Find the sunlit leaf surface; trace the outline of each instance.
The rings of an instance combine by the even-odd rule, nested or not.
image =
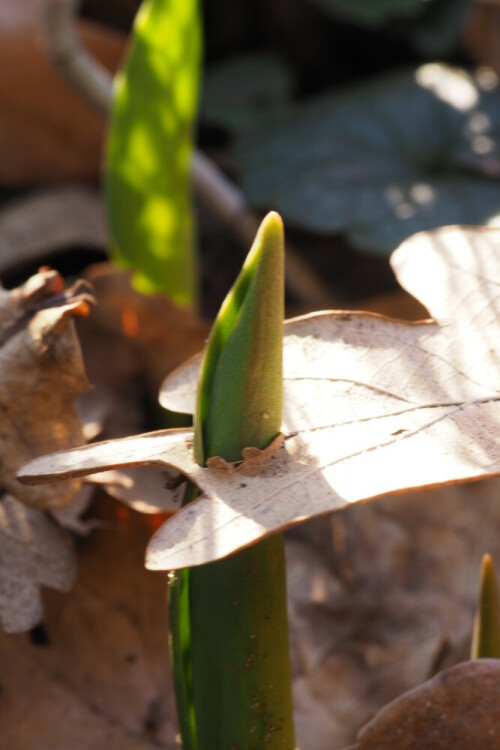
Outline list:
[[[121,263],[136,270],[135,282],[142,291],[166,291],[177,303],[194,303],[196,282],[194,240],[189,184],[189,169],[192,152],[193,124],[197,105],[200,56],[200,33],[197,0],[145,0],[135,21],[132,44],[123,71],[117,76],[108,147],[106,174],[106,187],[111,229],[115,255]]]
[[[151,568],[181,568],[217,560],[274,532],[356,502],[407,490],[500,474],[500,354],[499,347],[500,293],[500,232],[495,229],[474,230],[453,227],[411,238],[392,258],[400,284],[424,303],[437,322],[406,323],[364,313],[324,312],[291,320],[286,324],[284,342],[284,397],[283,439],[262,453],[250,448],[241,464],[229,465],[220,459],[210,459],[207,469],[197,465],[193,457],[191,430],[171,430],[86,447],[33,460],[22,469],[21,480],[32,482],[83,475],[119,466],[162,464],[180,471],[201,488],[203,496],[184,507],[154,535],[149,547],[148,564]],[[164,384],[163,404],[189,406],[189,390],[193,395],[198,363],[195,358]]]

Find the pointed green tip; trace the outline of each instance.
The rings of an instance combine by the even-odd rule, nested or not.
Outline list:
[[[480,588],[476,615],[471,653],[471,658],[500,658],[500,605],[498,587],[493,559],[490,554],[485,554],[482,559],[480,579]]]
[[[264,218],[261,223],[260,228],[259,234],[264,232],[269,235],[275,234],[279,234],[281,237],[284,233],[283,221],[279,213],[271,210]]]
[[[484,579],[493,576],[493,579],[495,579],[495,572],[493,560],[492,555],[488,553],[483,555],[481,569],[481,578]]]
[[[251,248],[246,259],[242,269],[243,273],[248,272],[260,264],[263,257],[267,257],[266,265],[273,257],[273,262],[277,268],[284,263],[284,225],[281,217],[277,212],[271,211],[263,219],[260,224]]]

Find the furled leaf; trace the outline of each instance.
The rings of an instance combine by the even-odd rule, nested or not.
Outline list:
[[[498,425],[500,410],[498,333],[500,265],[499,231],[450,228],[413,237],[393,257],[393,266],[402,285],[423,302],[438,322],[410,324],[361,313],[317,313],[290,321],[285,328],[283,439],[262,453],[250,448],[240,465],[228,465],[214,458],[204,470],[193,459],[190,430],[162,432],[88,447],[31,462],[20,473],[25,482],[97,472],[118,465],[156,463],[174,467],[203,489],[204,495],[181,510],[157,532],[149,547],[148,565],[152,568],[188,567],[221,558],[276,531],[358,501],[415,488],[500,474],[500,444]],[[189,365],[186,378],[193,382],[193,364]]]
[[[252,203],[260,208],[274,207],[291,223],[314,231],[346,234],[353,245],[375,254],[388,255],[406,238],[415,232],[451,224],[483,224],[500,217],[500,90],[483,71],[475,76],[442,65],[432,64],[413,70],[386,76],[342,94],[334,94],[312,103],[294,105],[280,122],[240,139],[234,150],[245,190]]]
[[[72,587],[76,576],[76,561],[71,538],[43,513],[35,509],[26,507],[7,494],[0,499],[0,621],[5,631],[11,633],[22,632],[35,626],[41,620],[42,608],[39,591],[40,586],[48,586],[65,592]]]
[[[400,750],[412,750],[416,748],[426,748],[430,750],[448,750],[452,748],[465,748],[472,750],[497,747],[500,716],[500,661],[492,659],[486,660],[465,662],[446,671],[399,697],[379,712],[369,724],[360,732],[358,742],[348,750],[391,750],[396,747]]]
[[[189,172],[192,149],[192,131],[198,96],[200,37],[197,0],[145,0],[135,20],[132,45],[124,68],[116,80],[107,157],[106,187],[110,218],[110,227],[117,259],[123,264],[136,270],[136,281],[142,291],[164,291],[179,303],[194,303],[196,278],[192,216],[189,186]]]
[[[493,559],[490,554],[485,554],[482,561],[478,601],[473,634],[471,653],[471,659],[486,658],[500,658],[500,603],[499,594]]]

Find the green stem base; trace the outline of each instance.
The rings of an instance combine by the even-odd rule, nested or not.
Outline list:
[[[286,582],[283,535],[276,535],[225,560],[190,570],[189,593],[194,703],[196,720],[197,750],[294,750],[294,740],[286,593]]]

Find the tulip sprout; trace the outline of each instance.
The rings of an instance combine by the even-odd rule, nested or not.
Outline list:
[[[248,750],[260,748],[294,750],[294,741],[286,596],[286,584],[283,534],[277,534],[224,560],[182,571],[170,587],[170,612],[175,680],[182,738],[185,750]],[[282,359],[284,246],[282,221],[276,213],[271,213],[264,220],[240,274],[224,302],[214,324],[206,349],[200,375],[195,420],[195,458],[203,466],[208,458],[218,455],[228,461],[239,461],[245,447],[265,448],[280,432],[282,412]],[[196,493],[190,487],[185,502],[193,499]]]

